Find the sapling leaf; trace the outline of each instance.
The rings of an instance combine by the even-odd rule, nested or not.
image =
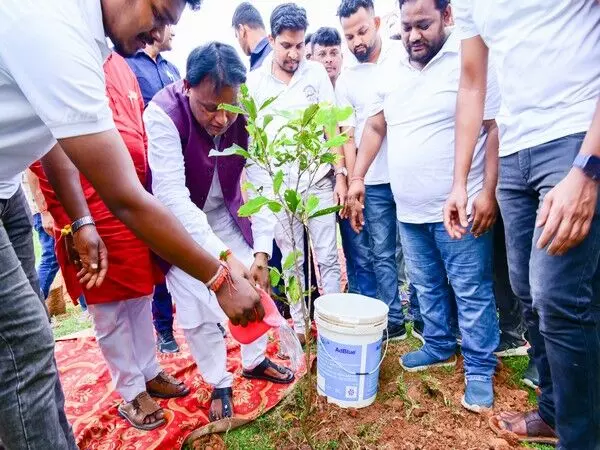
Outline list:
[[[269,202],[267,205],[270,210],[275,213],[279,213],[282,209],[283,207],[280,202],[274,201],[269,201]]]
[[[227,104],[224,103],[217,106],[219,110],[223,110],[236,114],[240,114],[245,115],[246,111],[244,110],[240,107],[235,105]]]
[[[284,198],[288,207],[288,209],[293,213],[297,212],[298,207],[299,202],[300,204],[301,199],[299,193],[294,190],[290,189],[287,189],[284,194]]]
[[[238,217],[248,217],[253,215],[260,211],[263,206],[269,204],[269,199],[263,196],[259,196],[251,199],[239,208],[238,213]]]
[[[310,219],[330,214],[335,213],[343,209],[343,205],[339,205],[331,207],[330,207],[320,210],[309,216],[309,220]]]
[[[283,271],[287,271],[293,268],[297,258],[298,258],[300,254],[301,254],[299,250],[294,250],[288,254],[282,266]]]
[[[222,157],[227,156],[238,155],[250,160],[250,155],[247,151],[237,144],[233,144],[232,146],[220,151],[213,149],[209,152],[209,157]]]
[[[306,211],[308,215],[312,214],[314,210],[318,207],[320,200],[316,195],[312,194],[310,194],[306,201],[306,206],[305,211]]]
[[[278,170],[273,179],[273,186],[274,192],[275,194],[279,194],[283,181],[284,177],[283,171],[282,170]]]

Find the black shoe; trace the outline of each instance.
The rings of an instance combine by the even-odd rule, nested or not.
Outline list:
[[[501,334],[500,338],[500,342],[494,353],[498,357],[526,356],[529,348],[527,341],[520,339],[507,335]]]
[[[408,336],[406,329],[406,325],[403,323],[402,325],[388,326],[387,333],[384,333],[383,341],[387,340],[391,342],[397,341],[401,341],[405,340]]]
[[[532,359],[530,359],[528,366],[522,377],[521,381],[527,386],[533,389],[538,389],[539,385],[539,374],[535,365]]]
[[[177,343],[174,337],[172,332],[166,332],[158,335],[157,344],[158,350],[162,353],[175,353],[179,352],[179,348]]]
[[[417,339],[423,344],[425,344],[425,340],[423,335],[424,325],[423,321],[414,321],[411,333],[413,337]]]

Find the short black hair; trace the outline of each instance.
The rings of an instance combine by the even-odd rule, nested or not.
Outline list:
[[[437,9],[442,12],[446,10],[450,3],[450,0],[433,0],[436,8]],[[399,8],[402,8],[403,5],[414,0],[399,0]]]
[[[236,9],[233,15],[232,20],[232,27],[236,27],[236,28],[240,25],[246,25],[253,29],[266,29],[262,18],[259,12],[255,6],[248,2],[242,2]]]
[[[194,10],[195,11],[200,9],[202,2],[202,0],[186,0],[186,3],[189,5],[190,9]]]
[[[342,0],[338,8],[337,15],[340,19],[349,17],[356,13],[361,7],[369,11],[373,12],[375,11],[374,4],[373,0]]]
[[[277,6],[273,11],[270,18],[271,33],[272,37],[276,37],[284,31],[286,30],[299,31],[306,31],[308,27],[308,22],[305,8],[301,7],[294,3],[285,3]]]
[[[341,36],[337,29],[330,27],[321,27],[313,34],[312,39],[312,45],[320,45],[326,47],[341,46]]]
[[[305,36],[305,46],[312,45],[313,33],[307,33]]]
[[[223,87],[228,86],[238,86],[246,82],[246,68],[239,57],[237,51],[230,45],[219,42],[212,42],[195,48],[188,57],[186,68],[186,79],[193,88],[201,83],[207,76],[211,78],[214,83],[216,91],[220,92]]]

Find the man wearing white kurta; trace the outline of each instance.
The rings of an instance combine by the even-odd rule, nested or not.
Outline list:
[[[232,47],[217,42],[193,50],[188,59],[186,79],[175,83],[159,92],[149,104],[144,114],[149,140],[148,160],[151,172],[151,185],[153,193],[176,215],[195,241],[216,257],[221,257],[232,269],[250,277],[264,288],[268,288],[267,260],[272,248],[273,223],[268,216],[256,215],[251,225],[248,219],[238,217],[237,211],[242,203],[239,179],[246,160],[236,156],[219,158],[207,156],[211,148],[222,150],[234,144],[246,147],[248,138],[244,118],[218,109],[220,103],[236,104],[239,85],[245,81],[246,71]],[[226,319],[213,293],[205,285],[174,266],[169,268],[166,275],[167,285],[177,305],[177,317],[204,380],[215,388],[210,415],[211,421],[231,415],[231,388],[233,375],[226,370],[226,344],[218,324]],[[264,355],[267,339],[266,335],[249,345],[242,345],[241,352],[244,375],[251,378],[261,378],[280,383],[287,383],[293,381],[293,374],[288,370],[272,364]]]
[[[271,17],[271,41],[273,52],[259,69],[250,73],[247,84],[250,92],[257,104],[261,104],[270,97],[277,97],[276,101],[260,113],[274,115],[275,119],[267,126],[266,131],[270,138],[274,137],[284,120],[276,115],[277,110],[297,111],[305,109],[312,104],[326,102],[335,104],[334,91],[326,71],[320,63],[305,60],[304,34],[308,25],[304,9],[293,4],[284,4],[274,10]],[[336,217],[331,214],[309,220],[309,230],[320,273],[322,289],[326,293],[336,293],[340,291],[340,268],[338,258],[336,235]],[[282,167],[284,174],[284,187],[295,189],[297,184],[300,195],[313,194],[319,198],[319,209],[334,206],[334,187],[330,176],[331,168],[328,164],[320,167],[311,186],[307,175],[297,179],[298,167],[292,164]],[[295,240],[297,251],[304,248],[304,231],[301,223],[297,220],[292,231],[283,212],[277,216],[275,228],[275,240],[282,252],[284,260],[294,250],[291,237]],[[305,329],[305,324],[300,303],[289,305],[296,332],[303,335]],[[269,186],[272,182],[268,177],[259,174],[259,178],[252,179],[255,185]],[[302,251],[297,263],[302,271],[304,256]],[[346,177],[341,172],[335,176]]]

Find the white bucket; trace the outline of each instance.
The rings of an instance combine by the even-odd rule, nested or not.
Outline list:
[[[315,318],[318,334],[317,363],[317,388],[319,394],[327,397],[328,401],[344,408],[362,408],[374,403],[377,394],[379,369],[382,359],[382,342],[383,332],[387,327],[388,306],[380,300],[356,294],[329,294],[319,297],[315,302]]]

